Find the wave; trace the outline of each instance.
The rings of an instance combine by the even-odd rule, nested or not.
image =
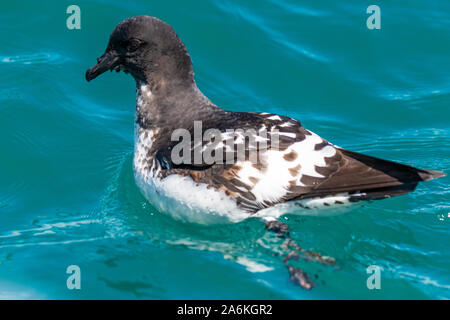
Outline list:
[[[310,8],[303,5],[296,4],[285,2],[287,1],[280,1],[270,0],[271,3],[280,7],[289,12],[293,14],[308,16],[315,17],[324,17],[329,16],[332,14],[331,13],[323,10],[319,10]]]
[[[384,90],[388,92],[380,93],[380,97],[386,100],[393,101],[408,101],[423,100],[433,98],[437,96],[441,96],[446,95],[450,92],[444,89],[419,89],[417,90],[412,90],[394,91]]]
[[[327,63],[331,61],[331,58],[327,57],[324,55],[315,51],[300,43],[289,40],[286,35],[280,32],[269,26],[267,20],[265,20],[261,17],[256,14],[251,12],[243,7],[236,4],[229,3],[225,4],[221,2],[215,2],[218,8],[230,14],[237,14],[240,18],[245,20],[253,26],[259,29],[265,33],[271,41],[273,41],[292,51],[305,57],[322,63]]]
[[[20,64],[24,65],[41,64],[59,64],[64,63],[70,59],[65,56],[55,53],[41,52],[37,52],[39,53],[26,54],[11,56],[0,56],[0,62],[7,64]]]

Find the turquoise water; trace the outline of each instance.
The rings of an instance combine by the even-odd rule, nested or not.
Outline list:
[[[197,82],[201,90],[218,105],[236,111],[267,111],[297,118],[309,129],[338,145],[352,150],[417,166],[450,172],[450,3],[446,1],[396,1],[381,3],[381,30],[368,30],[366,8],[373,3],[361,1],[245,1],[241,0],[191,1],[78,1],[81,9],[81,30],[67,30],[66,23],[68,1],[3,1],[0,13],[0,135],[0,298],[67,299],[89,298],[164,299],[182,298],[237,299],[429,298],[434,299],[450,298],[450,177],[421,184],[414,193],[353,208],[344,214],[323,216],[287,215],[281,218],[290,225],[292,238],[304,247],[336,258],[338,269],[300,260],[297,265],[309,273],[318,285],[309,292],[289,283],[287,270],[277,255],[281,242],[256,219],[218,227],[181,223],[155,210],[139,193],[132,174],[133,130],[135,83],[125,74],[108,73],[88,84],[84,78],[85,71],[104,50],[110,33],[117,23],[130,16],[147,14],[156,16],[172,25],[186,45],[193,59]],[[68,290],[66,269],[70,264],[81,267],[81,290]],[[368,265],[382,266],[380,290],[367,290]]]

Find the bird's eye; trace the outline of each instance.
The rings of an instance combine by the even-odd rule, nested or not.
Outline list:
[[[134,51],[139,48],[142,43],[140,40],[136,39],[130,39],[128,42],[127,47],[128,51]]]
[[[118,47],[129,52],[132,52],[136,50],[141,46],[143,42],[141,40],[135,39],[131,39],[129,40],[122,40],[118,41]]]

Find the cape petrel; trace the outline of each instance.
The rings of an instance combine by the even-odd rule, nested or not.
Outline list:
[[[266,113],[232,112],[219,108],[200,92],[195,82],[192,62],[184,44],[169,25],[156,18],[148,16],[138,16],[124,20],[112,32],[105,52],[85,74],[88,82],[108,70],[125,71],[135,78],[137,89],[135,120],[134,174],[138,185],[148,200],[159,209],[181,219],[203,223],[219,220],[239,221],[250,216],[270,216],[275,212],[289,211],[298,208],[315,208],[319,206],[337,206],[360,200],[379,199],[400,195],[414,190],[418,182],[446,176],[442,172],[414,167],[372,157],[340,148],[330,143],[303,127],[299,121],[285,116]],[[171,138],[173,131],[182,128],[194,135],[194,124],[201,121],[203,134],[210,129],[218,130],[223,134],[218,136],[219,147],[226,151],[225,141],[231,137],[227,129],[255,130],[251,132],[268,131],[268,141],[277,133],[279,148],[260,148],[257,162],[250,161],[248,157],[250,147],[245,138],[237,133],[232,134],[234,143],[244,145],[244,156],[235,158],[233,163],[216,162],[176,163],[171,157],[171,152],[176,144]],[[196,145],[192,144],[189,152],[194,151]]]

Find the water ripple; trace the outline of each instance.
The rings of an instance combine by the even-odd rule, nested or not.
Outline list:
[[[38,64],[59,64],[64,63],[70,59],[57,53],[36,52],[36,53],[19,55],[11,56],[0,56],[0,62],[7,64],[21,64],[25,65]]]
[[[314,9],[304,6],[304,5],[289,3],[285,1],[274,0],[270,0],[271,3],[278,6],[282,8],[288,13],[306,16],[319,17],[324,17],[329,16],[332,14],[330,12],[322,10]]]
[[[296,53],[313,60],[324,63],[328,63],[332,60],[330,58],[316,52],[302,44],[289,40],[285,34],[276,30],[268,25],[268,21],[264,19],[256,14],[234,3],[233,4],[229,2],[225,3],[219,2],[215,2],[218,7],[224,11],[233,14],[238,14],[241,18],[248,22],[253,26],[259,29],[265,33],[271,41],[273,41]]]

